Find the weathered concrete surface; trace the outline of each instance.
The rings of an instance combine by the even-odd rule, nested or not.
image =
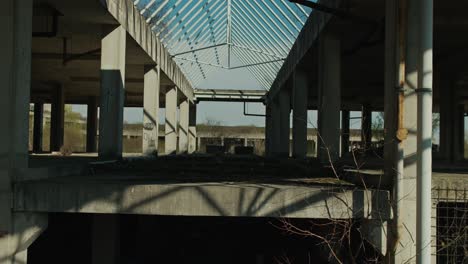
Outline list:
[[[188,100],[184,100],[180,103],[179,108],[179,113],[178,132],[179,140],[178,145],[179,143],[178,152],[181,153],[186,153],[188,152],[188,148],[189,126],[189,104],[190,104]]]
[[[143,154],[150,155],[157,154],[158,150],[159,118],[159,104],[160,100],[159,96],[160,92],[160,68],[151,66],[147,68],[144,77],[144,93],[143,122],[143,131],[142,150]]]
[[[2,32],[2,40],[0,44],[0,99],[0,118],[4,123],[0,132],[0,263],[27,263],[27,248],[47,226],[47,218],[38,214],[24,213],[14,213],[11,207],[13,196],[12,184],[16,179],[19,170],[28,167],[28,121],[31,80],[31,52],[32,18],[33,0],[6,0],[0,2],[0,32]]]
[[[125,97],[125,79],[126,57],[126,31],[122,26],[118,26],[103,37],[102,41],[101,64],[101,97],[99,125],[99,156],[103,158],[118,158],[122,156],[123,145],[122,141],[123,129],[123,112]]]
[[[226,216],[249,217],[329,218],[348,218],[352,217],[369,218],[376,215],[380,218],[387,220],[390,216],[388,210],[388,191],[380,191],[346,190],[339,187],[283,185],[277,184],[231,183],[227,182],[185,183],[156,182],[147,177],[126,176],[114,177],[110,175],[95,175],[90,177],[59,178],[42,181],[27,181],[15,184],[15,197],[14,210],[20,212],[63,212],[86,213],[112,213],[187,216]]]
[[[339,158],[340,142],[340,120],[341,98],[341,74],[342,70],[341,43],[340,39],[330,34],[325,34],[322,38],[319,45],[319,72],[318,95],[318,111],[317,120],[319,135],[318,141],[317,156],[321,162],[326,163],[334,162]]]
[[[293,109],[293,122],[292,137],[293,141],[292,143],[293,157],[298,158],[306,158],[307,154],[307,135],[308,115],[307,111],[308,101],[308,88],[307,76],[305,72],[296,71],[294,75],[293,100],[292,99]]]
[[[165,154],[175,154],[177,149],[177,100],[178,96],[177,95],[178,91],[177,87],[170,87],[166,89],[165,99],[166,103],[165,110]]]

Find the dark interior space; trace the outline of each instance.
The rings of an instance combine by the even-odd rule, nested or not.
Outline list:
[[[293,234],[284,229],[284,220],[263,218],[203,217],[176,217],[154,216],[120,215],[118,217],[120,240],[118,258],[120,263],[242,263],[258,264],[263,263],[330,263],[329,255],[325,243],[316,237]],[[80,214],[49,214],[49,227],[33,244],[28,251],[28,263],[91,263],[93,252],[93,220],[104,215]],[[326,221],[317,221],[296,219],[286,221],[296,227],[306,230],[311,230],[316,234],[325,236],[331,232],[332,227],[336,233],[338,226]]]

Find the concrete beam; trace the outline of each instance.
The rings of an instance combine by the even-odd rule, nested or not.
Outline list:
[[[168,87],[166,91],[165,98],[165,105],[166,103],[165,110],[165,154],[175,154],[177,150],[177,92],[177,87]]]
[[[123,118],[125,84],[126,48],[126,31],[121,25],[111,31],[103,37],[102,41],[101,64],[101,102],[99,124],[99,156],[102,158],[120,158],[122,155]]]
[[[228,90],[222,89],[196,89],[195,92],[196,102],[207,101],[230,102],[263,102],[266,94],[266,90],[232,90],[226,89]]]
[[[194,98],[193,90],[189,82],[156,35],[156,33],[152,30],[150,25],[146,21],[146,19],[135,6],[133,0],[100,0],[103,5],[109,12],[135,40],[141,47],[152,59],[168,77],[191,102]]]
[[[187,153],[188,151],[188,147],[189,125],[189,102],[188,100],[184,100],[180,103],[179,108],[179,112],[178,133],[179,139],[178,143],[179,145],[178,152],[181,153]]]
[[[319,47],[319,87],[318,96],[319,100],[318,117],[318,130],[320,137],[318,140],[318,150],[317,155],[321,162],[326,163],[333,162],[339,158],[340,140],[340,120],[341,98],[341,49],[340,40],[326,33],[322,38]]]
[[[105,176],[92,175],[81,179],[63,178],[59,181],[29,181],[20,183],[15,186],[15,202],[13,207],[14,211],[88,213],[128,214],[181,216],[222,216],[245,217],[272,217],[328,219],[333,218],[371,218],[377,215],[379,220],[386,220],[390,218],[388,198],[389,191],[349,189],[319,186],[314,187],[308,186],[268,184],[236,183],[153,183],[146,181],[135,181],[135,177],[130,176],[125,182],[120,179],[113,180]]]
[[[144,103],[143,112],[143,145],[142,149],[144,155],[157,155],[158,150],[159,116],[159,105],[160,97],[159,99],[160,89],[160,68],[158,67],[149,66],[145,71],[144,82],[144,95],[143,99]]]

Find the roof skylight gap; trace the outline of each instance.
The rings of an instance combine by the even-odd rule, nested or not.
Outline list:
[[[303,26],[312,10],[284,0],[133,0],[136,6],[151,25],[157,36],[180,67],[194,87],[198,85],[220,71],[233,70],[241,68],[247,69],[262,87],[268,89],[275,78]]]

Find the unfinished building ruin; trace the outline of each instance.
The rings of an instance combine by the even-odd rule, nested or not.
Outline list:
[[[455,0],[21,0],[1,0],[0,5],[0,119],[0,263],[425,263],[467,263],[468,171],[466,135],[467,120],[468,72],[465,61],[468,51],[468,2]],[[238,103],[246,116],[258,117],[259,127],[247,129],[229,127],[214,123],[201,124],[196,115],[201,103]],[[262,89],[243,87],[227,89],[239,70],[246,70]],[[81,150],[69,149],[65,138],[66,124],[77,124]],[[124,124],[124,108],[141,107],[142,121],[137,127]],[[86,117],[65,122],[67,105],[86,105]],[[204,81],[218,76],[222,70],[232,77],[217,82],[218,89],[204,88]],[[124,138],[138,138],[138,154],[124,152]],[[250,113],[245,104],[263,104],[265,113]],[[379,127],[372,126],[377,113],[382,115]],[[311,127],[311,110],[317,117],[316,127]],[[358,111],[359,127],[350,124]]]

